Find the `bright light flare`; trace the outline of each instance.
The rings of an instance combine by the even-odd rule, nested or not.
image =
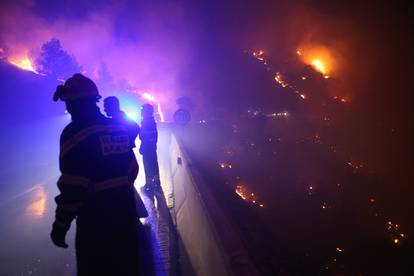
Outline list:
[[[148,93],[143,93],[142,96],[143,98],[151,102],[157,103],[158,102],[154,96],[152,94]]]
[[[127,111],[126,114],[129,118],[135,121],[137,121],[139,117],[137,112],[133,111]]]

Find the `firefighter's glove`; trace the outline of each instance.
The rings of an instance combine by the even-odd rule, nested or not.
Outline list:
[[[53,242],[56,246],[64,248],[68,248],[68,246],[65,241],[66,234],[68,229],[65,229],[65,228],[54,223],[53,226],[52,230],[50,235]]]

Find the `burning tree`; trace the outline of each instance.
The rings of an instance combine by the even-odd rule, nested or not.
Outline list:
[[[74,57],[64,50],[63,49],[59,40],[53,37],[50,41],[46,42],[42,45],[40,56],[36,59],[36,66],[38,69],[39,73],[54,77],[58,79],[65,79],[69,77],[75,73],[80,72],[81,68]]]

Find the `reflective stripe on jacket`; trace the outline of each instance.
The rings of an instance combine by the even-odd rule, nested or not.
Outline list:
[[[132,188],[138,172],[138,165],[135,157],[127,130],[122,126],[114,124],[98,112],[95,117],[82,124],[73,122],[66,127],[62,133],[59,161],[62,174],[57,183],[60,193],[55,199],[57,204],[56,215],[56,223],[68,229],[73,219],[84,214],[91,214],[84,208],[94,210],[94,205],[98,204],[102,212],[111,212],[115,210],[105,210],[105,208],[116,208],[120,199],[133,200],[129,206],[133,206],[134,210],[127,211],[133,215],[138,213],[142,217],[146,215],[146,210],[136,210],[135,200],[142,201],[139,197],[134,200],[136,191]],[[110,196],[114,192],[105,193],[112,189],[117,189],[116,195]]]

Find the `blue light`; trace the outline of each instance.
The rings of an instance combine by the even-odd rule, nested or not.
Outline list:
[[[141,121],[141,111],[140,113],[141,106],[140,102],[135,97],[131,95],[121,94],[114,94],[114,96],[115,96],[119,99],[120,103],[121,110],[125,112],[128,117],[132,120],[138,123]]]
[[[138,121],[138,116],[139,116],[137,112],[133,111],[125,111],[127,116],[131,119],[135,121]]]

